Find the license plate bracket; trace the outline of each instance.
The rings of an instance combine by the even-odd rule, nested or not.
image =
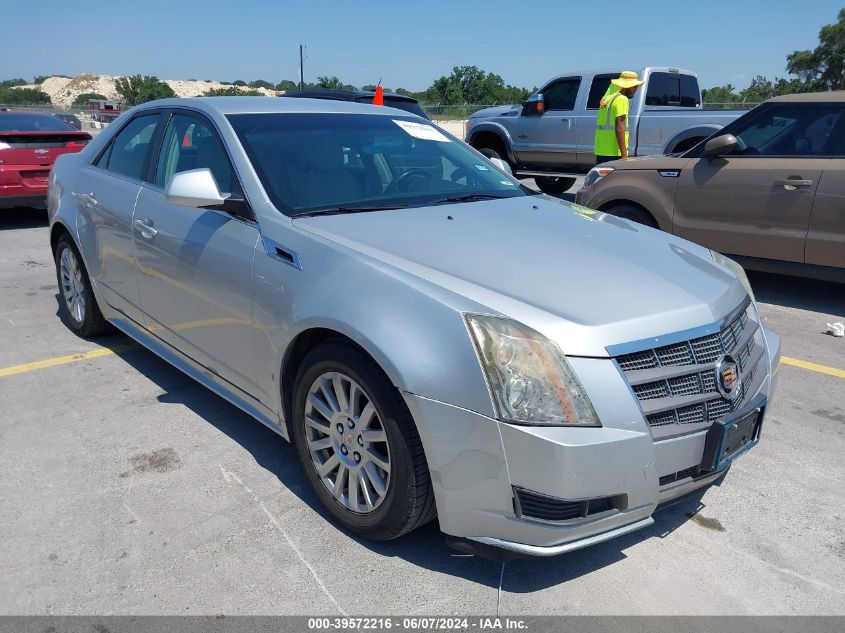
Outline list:
[[[717,472],[726,468],[734,460],[755,446],[759,441],[764,413],[766,407],[762,404],[733,417],[715,422],[706,433],[705,448],[701,464],[701,471]]]

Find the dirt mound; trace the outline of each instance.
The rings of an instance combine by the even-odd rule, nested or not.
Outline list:
[[[70,107],[79,95],[87,93],[94,93],[104,95],[107,99],[119,100],[120,96],[115,88],[115,81],[119,76],[99,75],[88,73],[84,73],[72,78],[58,77],[49,77],[39,86],[33,85],[24,87],[37,88],[49,96],[53,105],[61,107]],[[178,97],[193,97],[200,96],[212,89],[226,88],[227,86],[219,82],[213,81],[181,80],[162,80],[171,87]],[[283,92],[260,88],[256,90],[267,96],[274,96]],[[241,88],[246,91],[250,88]]]

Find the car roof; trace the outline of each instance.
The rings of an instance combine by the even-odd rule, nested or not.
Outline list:
[[[308,90],[285,92],[284,97],[308,98],[335,99],[340,100],[351,100],[360,97],[374,97],[376,92],[365,90],[320,89],[308,89]],[[417,100],[408,96],[395,93],[385,92],[383,97],[392,99],[417,103]]]
[[[809,103],[841,103],[845,102],[845,90],[832,91],[805,93],[785,95],[772,98],[768,101],[773,102],[786,102]]]
[[[387,106],[376,106],[348,101],[342,101],[329,99],[295,98],[289,99],[273,97],[241,96],[219,97],[174,98],[151,101],[137,107],[136,111],[144,110],[156,107],[162,108],[171,107],[186,107],[212,114],[281,113],[374,114],[397,116],[414,116],[408,112]]]

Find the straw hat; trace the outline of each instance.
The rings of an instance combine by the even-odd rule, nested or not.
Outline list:
[[[617,86],[622,89],[624,89],[642,85],[644,81],[639,80],[637,73],[632,71],[623,71],[618,79],[611,80],[612,84]]]

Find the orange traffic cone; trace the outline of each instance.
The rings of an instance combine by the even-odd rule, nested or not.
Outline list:
[[[373,105],[384,106],[383,95],[383,89],[379,82],[376,88],[375,93],[373,100]]]

